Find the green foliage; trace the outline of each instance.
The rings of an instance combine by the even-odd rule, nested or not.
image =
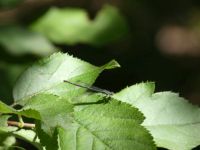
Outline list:
[[[150,132],[154,138],[154,139],[158,147],[164,147],[169,149],[182,150],[186,150],[194,148],[200,144],[200,136],[199,132],[200,128],[200,108],[188,103],[185,99],[180,97],[176,94],[171,92],[161,92],[153,94],[155,85],[152,83],[143,83],[131,86],[114,95],[113,97],[122,101],[130,104],[136,107],[143,113],[146,118],[142,125],[146,127]]]
[[[52,53],[55,52],[56,49],[46,38],[39,34],[35,32],[30,31],[27,29],[22,27],[16,26],[7,26],[5,27],[1,27],[0,30],[0,45],[1,45],[10,53],[15,55],[30,54],[35,54],[40,56],[44,56]]]
[[[39,114],[39,112],[38,114],[35,110],[31,109],[27,109],[17,110],[7,105],[0,101],[0,113],[9,114],[22,115],[30,118],[39,119],[41,118]]]
[[[14,136],[27,142],[34,145],[34,146],[40,150],[41,150],[43,149],[40,143],[40,141],[38,137],[36,137],[36,133],[34,131],[30,130],[20,129],[22,130],[12,132],[13,136]]]
[[[0,7],[7,8],[2,10],[1,20],[0,25],[0,47],[1,51],[0,60],[0,75],[1,73],[0,82],[0,99],[7,104],[11,104],[13,99],[12,94],[12,89],[16,80],[20,74],[24,71],[25,67],[29,65],[38,57],[46,56],[55,52],[60,49],[59,44],[55,46],[53,42],[57,43],[61,43],[66,45],[67,44],[84,43],[90,45],[103,45],[112,41],[118,39],[127,33],[127,26],[123,17],[119,12],[119,10],[115,7],[107,5],[98,13],[94,20],[90,20],[87,13],[85,9],[69,8],[50,8],[50,10],[46,12],[44,16],[40,13],[37,15],[37,13],[31,14],[33,11],[32,9],[37,6],[32,7],[32,3],[40,3],[40,1],[36,1],[10,0],[4,0],[0,2]],[[45,22],[45,26],[42,25],[41,28],[45,30],[45,33],[39,30],[40,26],[40,21]],[[57,87],[55,92],[54,89],[50,89],[52,93],[58,93],[59,89]],[[51,22],[46,22],[45,16],[49,16],[50,14],[50,18],[46,20]],[[53,38],[50,42],[51,37],[47,34],[52,34]],[[66,90],[61,93],[67,95],[68,97],[68,93],[65,93]],[[18,5],[19,3],[20,7],[11,8]],[[36,16],[38,17],[38,21],[34,20]],[[56,15],[55,17],[51,15],[52,13]],[[58,42],[54,38],[54,37],[58,38]],[[66,84],[62,85],[57,85],[60,86],[66,86]],[[29,5],[27,10],[26,5]],[[45,2],[41,1],[41,3],[47,3]],[[73,25],[75,21],[76,25]],[[49,33],[46,33],[47,29]],[[26,21],[30,21],[29,23]]]
[[[14,145],[16,141],[14,136],[10,136],[5,133],[4,134],[0,133],[0,148],[1,150],[5,150],[10,149],[8,148],[13,146],[11,145]]]
[[[24,71],[26,66],[38,57],[46,56],[53,53],[58,50],[57,47],[63,48],[81,43],[86,45],[90,50],[91,46],[106,46],[128,34],[129,28],[124,18],[116,7],[110,5],[106,5],[97,13],[93,19],[89,17],[89,12],[80,8],[67,8],[59,2],[47,1],[0,0],[0,8],[2,8],[0,16],[0,47],[1,51],[0,60],[0,100],[0,150],[15,149],[25,149],[18,145],[18,139],[22,140],[34,146],[40,150],[74,150],[78,149],[82,150],[89,149],[100,150],[104,149],[125,150],[153,150],[157,147],[162,147],[174,150],[188,150],[200,145],[200,111],[199,107],[190,104],[183,98],[179,97],[179,95],[171,92],[164,92],[154,93],[155,86],[152,82],[138,84],[128,87],[121,91],[113,95],[107,95],[103,93],[96,92],[67,83],[65,79],[77,84],[85,84],[89,86],[93,85],[98,76],[105,70],[112,69],[120,66],[114,59],[103,66],[98,67],[83,61],[67,54],[60,53],[56,53],[35,63]],[[128,49],[132,49],[134,45],[141,50],[149,48],[145,45],[150,43],[152,35],[155,31],[159,31],[158,26],[160,27],[160,17],[164,19],[162,14],[154,16],[158,10],[154,9],[147,9],[146,5],[143,6],[143,2],[133,2],[135,7],[130,6],[130,10],[126,10],[126,13],[134,13],[130,16],[129,24],[135,26],[130,31],[137,36],[127,38],[129,42],[121,44],[122,50],[127,49],[125,53],[125,58],[130,66],[142,74],[144,74],[139,68],[145,64],[143,60],[151,60],[150,66],[154,65],[157,60],[153,53],[153,58],[139,60],[140,66],[136,63],[130,63],[128,59],[133,59],[139,56],[150,57],[137,52],[129,56]],[[156,71],[158,66],[154,66],[153,76],[160,76]],[[93,12],[97,8],[91,5],[91,9],[86,8]],[[113,43],[114,51],[119,44]],[[63,7],[50,7],[55,4]],[[164,74],[172,71],[163,70]],[[24,72],[17,81],[17,79],[23,70]],[[131,4],[132,3],[121,3],[121,8],[123,8],[122,4]],[[153,3],[150,7],[154,6],[160,6]],[[136,12],[141,16],[141,11],[143,17],[137,16]],[[123,53],[116,51],[119,55]],[[165,15],[168,19],[169,15]],[[100,50],[99,47],[95,50]]]
[[[97,15],[94,20],[90,20],[89,16],[85,10],[76,8],[77,9],[71,8],[52,8],[45,14],[36,21],[31,27],[34,30],[39,32],[43,34],[51,40],[56,43],[60,43],[72,45],[79,43],[85,43],[93,45],[105,45],[105,44],[121,37],[127,33],[128,29],[126,22],[115,7],[109,5],[105,5],[102,9]]]
[[[154,93],[155,86],[152,82],[138,84],[128,87],[121,91],[111,96],[101,93],[89,91],[86,89],[64,82],[65,79],[75,83],[84,83],[92,85],[101,72],[106,69],[111,69],[120,66],[117,62],[113,60],[104,65],[99,67],[95,66],[66,54],[61,53],[57,53],[35,63],[25,71],[17,81],[13,91],[15,101],[14,105],[21,105],[22,109],[16,109],[0,101],[0,135],[2,138],[0,142],[4,143],[3,147],[13,147],[15,142],[11,141],[17,137],[30,143],[40,150],[53,150],[57,149],[62,150],[81,149],[79,150],[92,149],[96,150],[103,149],[112,149],[117,150],[126,149],[143,150],[145,149],[152,150],[156,149],[156,146],[179,150],[180,149],[188,150],[200,144],[200,138],[198,132],[200,129],[200,109],[190,104],[185,100],[172,92],[166,92]],[[20,116],[33,119],[35,126],[34,130],[31,128],[27,130],[17,128],[29,127],[22,121]],[[11,116],[15,116],[19,116],[19,122],[18,127],[12,127],[7,125],[7,120],[12,120]]]
[[[41,93],[50,93],[62,96],[71,97],[72,94],[80,94],[81,91],[76,91],[74,90],[74,86],[64,83],[64,80],[72,80],[75,82],[81,82],[89,84],[87,85],[92,85],[99,74],[105,69],[111,69],[117,67],[119,67],[119,65],[115,60],[111,61],[105,65],[101,66],[102,67],[97,67],[88,63],[72,57],[67,54],[57,53],[36,63],[25,71],[23,75],[19,79],[16,84],[13,91],[13,94],[15,101],[20,101],[28,98],[31,96]]]
[[[153,145],[152,139],[149,133],[143,127],[139,125],[143,120],[143,116],[137,109],[133,108],[127,104],[118,102],[112,99],[108,103],[96,104],[87,106],[82,109],[83,110],[75,111],[73,115],[72,113],[73,119],[71,122],[67,123],[65,128],[58,128],[59,145],[61,149],[79,149],[83,150],[88,149],[116,149],[114,150],[123,149],[150,149],[148,150],[155,149]]]
[[[17,110],[2,103],[1,104],[0,112],[4,114],[15,114],[20,115],[37,120],[36,129],[36,134],[38,131],[38,136],[41,141],[41,145],[49,149],[74,149],[78,146],[81,150],[90,147],[96,149],[132,149],[133,147],[137,149],[155,149],[155,147],[151,136],[145,128],[140,125],[145,117],[136,109],[125,103],[117,101],[114,99],[100,93],[92,93],[85,90],[81,92],[79,91],[80,87],[74,90],[74,86],[63,82],[63,80],[69,80],[85,82],[91,85],[100,73],[105,69],[109,69],[120,66],[114,60],[100,67],[97,67],[66,54],[57,53],[48,58],[42,60],[38,62],[25,71],[25,72],[17,82],[14,91],[14,95],[16,99],[16,103],[22,104],[25,106],[21,109]],[[68,92],[69,96],[64,96],[58,92],[56,88],[62,91],[68,91],[69,88],[76,93],[75,95]],[[20,87],[23,92],[25,89],[25,93],[16,92]],[[59,83],[68,85],[67,87],[63,86],[57,86]],[[46,90],[47,87],[54,88],[54,90]],[[45,84],[40,86],[40,84],[43,79]],[[27,87],[24,81],[29,82]],[[37,88],[37,91],[32,90]]]
[[[57,126],[66,126],[65,120],[70,120],[70,116],[68,114],[72,113],[73,111],[73,105],[68,102],[67,99],[64,99],[60,97],[48,94],[39,94],[29,99],[25,105],[23,109],[24,111],[27,110],[33,110],[37,111],[40,115],[40,117],[39,118],[35,118],[41,120],[41,129],[46,133],[53,136],[54,130]]]

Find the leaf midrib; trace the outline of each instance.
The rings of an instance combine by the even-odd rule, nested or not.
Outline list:
[[[191,122],[193,123],[189,123],[177,124],[157,124],[147,125],[143,124],[143,126],[148,127],[161,126],[186,126],[193,125],[200,124],[200,122]]]
[[[23,97],[23,98],[16,100],[15,99],[16,103],[18,101],[22,101],[26,99],[27,97],[29,99],[34,96],[41,93],[45,92],[58,85],[64,82],[60,82],[58,83],[52,84],[50,87],[46,88],[44,88],[44,89],[29,95]],[[98,70],[98,68],[96,68],[92,70],[85,73],[83,73],[76,76],[78,76],[93,72],[96,72],[94,71]],[[67,80],[73,79],[71,78],[75,78],[73,77],[68,79]],[[28,89],[30,87],[26,88]],[[27,93],[27,89],[26,92]]]
[[[91,134],[95,137],[103,144],[110,150],[114,150],[115,149],[109,146],[111,145],[109,145],[102,140],[101,139],[101,138],[97,136],[94,132],[91,131],[85,126],[80,122],[74,118],[74,121],[79,125],[85,129]]]

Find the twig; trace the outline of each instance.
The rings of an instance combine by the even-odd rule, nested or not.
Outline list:
[[[21,123],[20,122],[12,121],[7,121],[7,124],[10,126],[14,126],[22,128],[22,127],[26,128],[35,128],[35,124],[27,123],[23,123],[23,126],[21,126]]]

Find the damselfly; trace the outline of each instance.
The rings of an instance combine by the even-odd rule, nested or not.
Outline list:
[[[105,94],[110,96],[114,94],[113,92],[103,89],[102,89],[98,87],[92,86],[88,86],[83,84],[79,84],[66,80],[63,81],[73,85],[83,88],[89,89],[89,90],[101,93]]]

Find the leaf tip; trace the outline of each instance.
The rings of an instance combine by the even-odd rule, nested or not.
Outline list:
[[[112,69],[121,67],[119,63],[115,60],[111,60],[111,61],[107,63],[107,64],[102,67],[105,69]]]

